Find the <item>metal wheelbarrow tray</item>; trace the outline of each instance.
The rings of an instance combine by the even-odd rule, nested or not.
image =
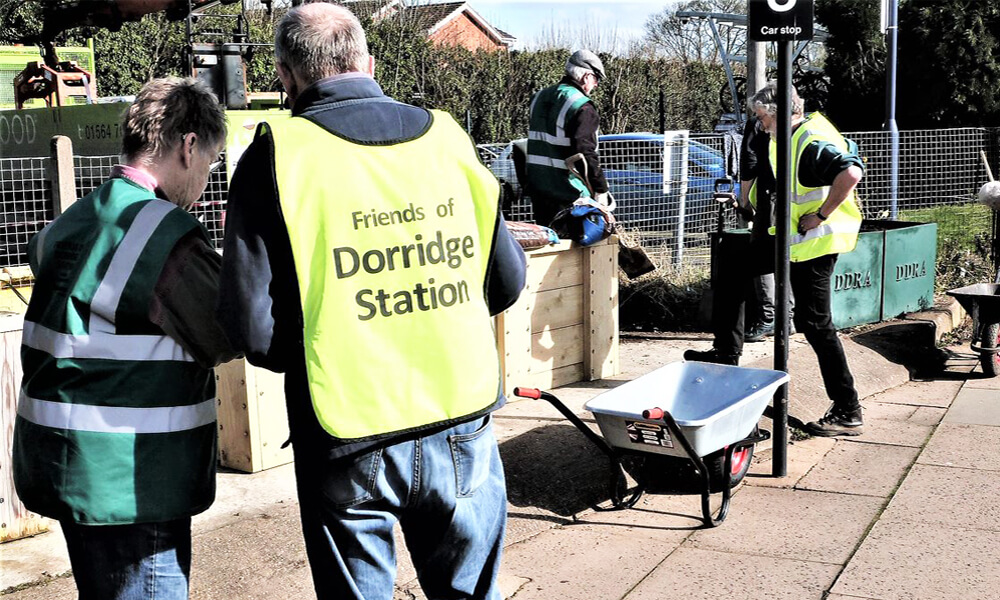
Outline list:
[[[629,508],[636,503],[644,490],[641,483],[627,500],[621,458],[631,454],[654,454],[688,458],[702,479],[702,514],[706,526],[716,526],[724,520],[728,512],[731,490],[746,472],[754,444],[769,438],[769,432],[757,430],[757,424],[777,388],[789,380],[788,374],[778,371],[694,362],[672,363],[601,394],[587,403],[586,408],[594,414],[604,438],[597,435],[552,394],[533,389],[516,388],[515,396],[546,399],[610,457],[618,467],[617,477],[612,486],[611,500],[614,508]],[[713,487],[721,487],[723,501],[717,516],[713,517],[708,503]],[[735,455],[746,461],[738,478],[730,481]],[[713,473],[726,477],[721,483],[713,480]]]
[[[979,283],[947,291],[947,294],[955,298],[970,315],[973,322],[973,338],[970,345],[972,350],[979,353],[983,371],[986,376],[993,377],[1000,373],[1000,347],[1000,288],[1000,283]]]

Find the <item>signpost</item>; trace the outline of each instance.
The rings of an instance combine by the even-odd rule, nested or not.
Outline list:
[[[792,185],[790,168],[791,160],[791,61],[794,41],[813,39],[813,0],[748,0],[748,38],[754,42],[778,41],[778,107],[776,141],[777,147],[775,215],[776,241],[776,295],[775,300],[776,318],[774,369],[787,372],[789,319],[788,299],[789,293],[789,216]],[[787,475],[788,413],[788,383],[779,388],[774,399],[773,476],[780,477]]]

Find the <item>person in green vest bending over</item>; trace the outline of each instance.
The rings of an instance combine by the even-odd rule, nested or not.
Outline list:
[[[597,55],[587,50],[573,52],[566,64],[565,75],[559,83],[536,93],[530,105],[529,129],[526,154],[524,190],[531,199],[535,223],[548,226],[560,210],[569,207],[580,197],[593,197],[601,204],[609,204],[608,185],[599,163],[597,144],[599,117],[597,109],[590,97],[605,74],[603,63]],[[586,165],[586,181],[568,169],[566,159],[581,153]]]
[[[824,417],[806,425],[807,432],[819,436],[860,435],[863,430],[862,409],[844,351],[831,318],[831,276],[839,254],[855,249],[862,218],[855,190],[864,173],[864,164],[857,152],[857,145],[843,135],[818,111],[805,116],[803,102],[793,87],[791,113],[792,182],[789,231],[790,281],[796,303],[794,319],[796,329],[804,334],[817,356],[823,381],[832,405]],[[776,164],[777,84],[772,80],[747,101],[769,136],[769,160],[773,171]],[[688,360],[736,364],[739,357],[727,348],[717,336],[714,349],[706,351],[686,351],[683,357]],[[776,229],[773,225],[768,231],[774,236]]]
[[[326,600],[392,598],[396,571],[395,524],[399,523],[421,586],[428,598],[499,599],[497,579],[506,521],[506,485],[490,414],[505,403],[492,317],[515,302],[525,283],[525,257],[500,216],[500,184],[482,164],[468,135],[448,113],[411,106],[386,97],[375,79],[364,30],[349,9],[329,3],[311,3],[289,10],[275,29],[275,58],[278,75],[292,103],[291,116],[262,123],[235,171],[230,190],[218,315],[229,337],[252,364],[283,373],[303,533],[317,597]]]
[[[216,399],[212,367],[235,356],[210,307],[216,300],[221,262],[202,224],[185,209],[201,196],[227,136],[225,115],[213,93],[193,79],[168,78],[148,81],[124,114],[122,126],[122,164],[112,170],[110,179],[71,206],[30,240],[28,252],[35,283],[24,322],[22,347],[23,381],[18,402],[13,447],[15,486],[28,509],[60,521],[81,600],[187,599],[191,556],[191,516],[209,508],[215,497]]]

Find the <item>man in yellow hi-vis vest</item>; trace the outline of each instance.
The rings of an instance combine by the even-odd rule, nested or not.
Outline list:
[[[361,25],[349,10],[329,3],[310,3],[290,10],[276,27],[275,55],[278,74],[292,104],[291,118],[263,123],[237,167],[230,190],[219,312],[224,328],[252,364],[285,373],[285,387],[304,536],[317,596],[334,599],[391,597],[395,575],[394,524],[400,523],[421,584],[429,598],[499,598],[496,586],[506,518],[505,482],[490,415],[505,402],[491,317],[511,305],[524,287],[525,255],[508,232],[499,211],[499,183],[481,163],[469,137],[448,114],[399,103],[384,95],[373,78],[374,66]]]
[[[864,165],[853,142],[847,141],[821,113],[805,116],[803,102],[793,87],[791,116],[792,178],[789,237],[790,281],[796,301],[795,322],[816,353],[827,394],[833,402],[824,418],[807,424],[807,431],[818,436],[861,435],[863,428],[862,409],[844,351],[831,318],[831,277],[839,253],[853,251],[862,219],[855,190],[864,173]],[[771,165],[776,165],[777,83],[772,81],[749,100],[750,104],[772,138],[770,145]]]
[[[821,113],[804,114],[803,102],[793,88],[792,93],[792,188],[789,231],[790,281],[796,303],[794,319],[797,330],[803,333],[817,355],[824,384],[833,405],[822,419],[807,424],[807,431],[818,436],[861,435],[863,428],[862,410],[843,348],[831,319],[831,277],[839,253],[854,250],[862,219],[854,190],[865,170],[854,143],[844,138]],[[751,97],[748,103],[770,136],[770,162],[773,170],[776,160],[777,83],[773,81]],[[685,359],[736,363],[738,356],[722,353],[717,347],[705,352],[687,351]],[[773,224],[769,233],[776,233]]]

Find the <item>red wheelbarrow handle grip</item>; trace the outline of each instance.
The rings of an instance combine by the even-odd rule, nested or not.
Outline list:
[[[642,414],[644,419],[662,419],[664,415],[664,411],[658,407],[653,407],[655,408],[644,410]]]
[[[535,399],[541,399],[542,391],[536,388],[530,388],[514,387],[514,395],[521,397]]]

